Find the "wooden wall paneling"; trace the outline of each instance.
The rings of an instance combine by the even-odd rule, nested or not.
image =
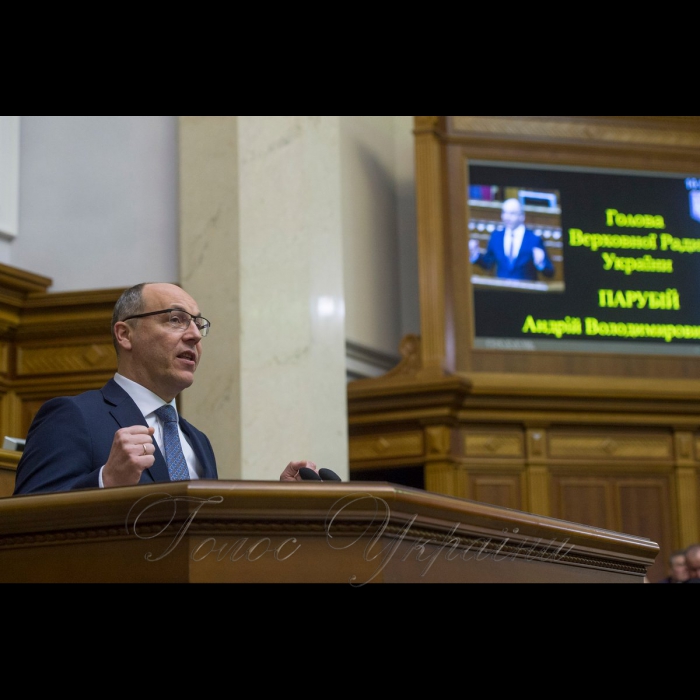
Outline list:
[[[0,379],[5,379],[9,378],[12,365],[12,357],[13,347],[10,341],[0,341]]]
[[[670,431],[655,431],[647,429],[634,430],[623,426],[616,428],[595,426],[595,428],[589,427],[566,428],[552,427],[549,432],[549,454],[553,459],[601,463],[620,460],[632,461],[636,464],[652,460],[667,460],[672,464],[673,456],[673,437]]]
[[[462,428],[464,456],[468,459],[514,459],[522,462],[525,456],[524,432],[521,426],[499,425],[488,424],[484,425],[471,424]]]
[[[549,469],[545,466],[539,465],[529,465],[526,470],[526,497],[521,507],[531,513],[543,515],[547,515],[552,512],[550,494],[551,490]]]
[[[63,338],[53,338],[40,341],[25,342],[17,344],[16,374],[18,378],[35,377],[39,376],[74,375],[84,376],[91,373],[103,373],[107,371],[113,371],[116,365],[116,353],[111,341],[95,342],[71,342]]]
[[[677,467],[675,480],[676,490],[676,497],[678,506],[677,534],[673,548],[684,547],[692,543],[700,542],[700,469],[697,465],[692,467]]]
[[[536,421],[529,421],[526,418],[525,423],[526,428],[525,433],[526,462],[527,466],[526,473],[526,482],[525,499],[521,507],[533,513],[545,515],[550,512],[549,493],[549,478],[547,466],[548,462],[548,439],[547,424]]]
[[[467,494],[462,496],[468,499],[514,509],[521,509],[524,501],[523,492],[523,471],[517,469],[493,468],[482,470],[472,468],[466,469],[468,488]]]
[[[446,327],[446,290],[443,263],[445,255],[444,217],[445,195],[444,162],[443,149],[438,132],[444,129],[443,119],[439,117],[417,117],[415,129],[416,188],[420,311],[422,350],[422,365],[419,371],[422,377],[440,376],[444,374],[447,361],[445,337]]]
[[[27,434],[22,422],[22,404],[20,399],[15,391],[10,390],[3,393],[0,403],[0,440],[6,436],[13,437],[23,437]]]
[[[460,486],[460,481],[457,474],[457,469],[454,461],[450,460],[433,459],[425,462],[424,470],[425,472],[425,487],[427,491],[452,496],[459,496],[458,490]]]
[[[575,116],[558,117],[536,116],[525,117],[457,116],[445,118],[446,130],[453,141],[468,145],[473,158],[519,162],[543,162],[549,164],[604,168],[622,168],[680,173],[697,171],[698,155],[700,151],[700,117],[649,117],[645,116],[619,117]]]
[[[419,429],[409,429],[403,432],[379,432],[354,436],[350,441],[350,459],[357,464],[361,464],[366,468],[371,468],[385,463],[390,459],[397,459],[401,464],[404,460],[418,457],[422,458],[424,451],[424,444],[423,431]]]
[[[10,451],[0,448],[0,498],[8,497],[12,495],[14,489],[16,469],[21,453],[17,451]]]
[[[462,468],[466,490],[457,495],[467,498],[499,505],[503,507],[523,509],[525,501],[525,486],[524,462],[525,453],[523,426],[491,423],[479,424],[470,421],[461,425],[459,431],[460,443],[463,453]]]
[[[0,263],[0,433],[0,440],[6,436],[25,438],[32,420],[42,404],[55,396],[74,395],[86,390],[100,388],[116,371],[116,356],[111,337],[111,317],[114,305],[123,289],[110,289],[55,293],[47,292],[52,280]],[[14,488],[14,474],[20,453],[0,450],[0,496],[10,496]]]
[[[425,489],[613,530],[640,528],[641,516],[634,514],[625,520],[625,510],[633,500],[620,491],[622,483],[629,493],[637,478],[644,490],[652,478],[657,493],[663,494],[665,515],[661,513],[658,499],[646,498],[647,507],[657,510],[645,517],[655,526],[652,538],[663,548],[662,565],[670,549],[695,540],[697,531],[696,507],[698,490],[696,452],[697,416],[680,411],[678,402],[618,398],[586,399],[525,395],[517,400],[509,396],[502,400],[492,394],[469,394],[474,387],[466,383],[458,393],[434,393],[429,409],[413,396],[410,409],[429,422],[431,416],[450,415],[452,423],[427,425],[424,440],[437,453],[434,467],[429,467],[428,454],[420,455],[416,439],[411,462],[422,459],[426,474],[433,468],[433,477],[426,480]],[[402,430],[409,431],[409,422],[395,422],[396,416],[406,417],[407,411],[395,410],[402,402],[398,394],[407,390],[405,385],[390,387],[388,380],[378,394],[367,384],[360,412],[351,411],[351,440],[356,427],[371,431],[380,425],[396,439]],[[393,482],[390,469],[401,467],[401,457],[383,461],[381,457],[372,461],[375,468],[387,467],[385,479]],[[677,472],[692,486],[681,490],[676,483]],[[562,399],[560,409],[551,408],[555,398]],[[677,467],[677,462],[690,465],[685,472]],[[681,513],[677,490],[685,501]],[[686,523],[683,535],[678,523]],[[356,473],[351,454],[351,473]],[[449,442],[450,456],[444,453]]]
[[[612,485],[606,476],[583,476],[577,473],[572,474],[566,473],[554,472],[551,477],[552,491],[551,499],[552,509],[552,517],[581,523],[595,527],[613,530],[615,523],[614,495],[612,489]]]
[[[663,552],[670,553],[674,548],[674,535],[672,523],[672,513],[669,504],[672,498],[671,477],[666,475],[647,478],[620,478],[616,480],[616,503],[619,508],[619,524],[615,529],[621,532],[636,532],[639,536],[648,538],[657,543]],[[666,573],[668,556],[666,560],[658,559],[648,572],[650,580],[660,580]]]
[[[621,532],[632,532],[655,541],[666,556],[660,557],[650,574],[658,580],[664,576],[667,558],[671,551],[676,548],[676,529],[673,522],[674,509],[670,505],[673,500],[673,477],[667,466],[649,467],[649,473],[643,476],[620,473],[609,467],[605,470],[573,469],[569,466],[552,469],[551,516],[596,527]]]
[[[424,427],[425,438],[424,443],[425,476],[426,488],[431,491],[442,493],[453,496],[459,496],[460,482],[458,478],[458,464],[459,454],[455,452],[453,444],[454,435],[450,425],[440,424],[431,424]],[[438,492],[433,489],[440,489]]]

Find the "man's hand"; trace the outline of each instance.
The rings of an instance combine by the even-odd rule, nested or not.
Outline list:
[[[283,471],[280,477],[280,481],[302,481],[299,471],[300,468],[305,467],[317,472],[318,472],[315,463],[308,461],[291,461]]]
[[[468,243],[470,256],[470,260],[474,260],[478,256],[480,251],[479,248],[479,242],[475,239],[470,239]]]
[[[103,483],[105,487],[133,485],[139,482],[143,470],[151,467],[155,460],[154,454],[155,446],[152,440],[154,428],[140,425],[134,425],[119,430],[115,433],[109,457],[103,469],[102,474]]]

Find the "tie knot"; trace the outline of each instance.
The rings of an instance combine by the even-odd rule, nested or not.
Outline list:
[[[154,412],[159,419],[164,423],[169,422],[177,422],[177,416],[174,408],[170,404],[166,404],[159,408]]]

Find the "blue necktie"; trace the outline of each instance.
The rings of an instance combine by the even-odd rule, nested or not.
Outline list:
[[[504,241],[505,252],[506,256],[512,264],[515,257],[514,254],[514,243],[515,245],[514,237],[514,233],[512,232],[506,233]]]
[[[183,453],[179,437],[178,429],[177,416],[175,410],[171,405],[168,404],[161,407],[155,411],[156,416],[163,422],[163,442],[165,453],[165,457],[170,477],[172,481],[186,480],[190,478],[185,457]]]

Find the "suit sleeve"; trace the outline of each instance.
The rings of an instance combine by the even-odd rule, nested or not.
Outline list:
[[[79,488],[95,488],[99,486],[99,470],[108,455],[96,453],[93,447],[92,436],[82,412],[69,397],[61,397],[47,401],[40,407],[28,432],[25,447],[17,467],[14,495],[71,490]]]
[[[543,250],[544,254],[544,259],[543,266],[540,272],[547,277],[553,277],[555,270],[552,262],[543,243],[538,239],[537,242],[537,246]]]
[[[497,260],[497,255],[495,250],[494,235],[492,234],[487,245],[487,249],[485,253],[480,253],[472,263],[478,265],[486,270],[491,270],[494,266]]]

